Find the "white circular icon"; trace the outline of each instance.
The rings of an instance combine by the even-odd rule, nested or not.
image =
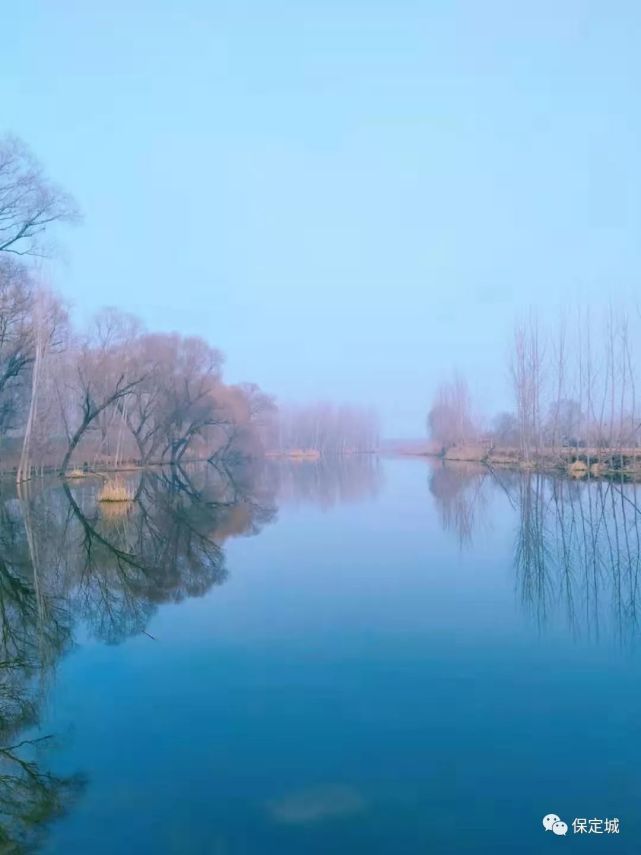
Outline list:
[[[568,825],[564,822],[559,820],[553,823],[552,829],[553,833],[557,835],[566,835],[568,830]]]
[[[554,814],[549,814],[544,816],[542,822],[544,827],[546,831],[552,831],[555,823],[561,822],[560,817]]]

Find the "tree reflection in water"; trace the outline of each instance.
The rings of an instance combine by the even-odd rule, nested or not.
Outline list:
[[[436,506],[439,513],[442,527],[447,531],[453,532],[457,537],[461,547],[472,545],[474,532],[480,525],[487,506],[487,485],[491,478],[489,470],[479,465],[455,462],[449,463],[442,462],[432,468],[429,480],[429,488],[436,501]]]
[[[223,544],[228,537],[256,533],[275,516],[274,497],[267,482],[248,467],[231,470],[212,466],[139,473],[131,478],[136,497],[129,503],[110,505],[98,503],[100,479],[90,478],[61,485],[58,481],[35,482],[17,495],[0,495],[0,764],[0,853],[32,851],[49,822],[69,807],[83,786],[82,776],[59,777],[47,769],[47,751],[53,737],[36,731],[48,681],[60,659],[72,647],[75,623],[81,620],[96,637],[111,644],[145,631],[151,617],[159,604],[202,595],[226,578]]]
[[[577,482],[530,473],[522,478],[519,488],[519,533],[516,552],[516,567],[523,598],[541,625],[558,602],[563,606],[568,624],[576,634],[584,634],[597,639],[603,634],[614,633],[620,642],[630,644],[639,641],[639,574],[641,558],[641,510],[639,506],[639,485],[612,481]]]
[[[81,776],[62,777],[52,773],[48,751],[54,739],[36,729],[47,686],[61,657],[71,648],[78,622],[101,641],[115,644],[146,630],[158,605],[202,595],[226,579],[224,545],[228,538],[257,533],[275,517],[275,496],[284,501],[313,501],[323,507],[376,494],[382,481],[377,459],[364,455],[335,465],[313,461],[267,463],[261,468],[188,467],[131,474],[134,501],[108,506],[97,502],[102,481],[91,477],[63,484],[56,480],[33,482],[25,493],[0,494],[0,847],[0,852],[31,852],[50,821],[72,805],[84,785]],[[547,626],[560,610],[574,633],[596,637],[614,632],[623,643],[637,642],[639,634],[639,570],[641,559],[639,485],[601,481],[572,481],[532,472],[491,471],[481,466],[433,466],[429,485],[444,528],[454,533],[462,547],[470,547],[476,534],[497,513],[496,498],[513,509],[515,522],[514,570],[519,597],[541,627]]]
[[[328,509],[338,504],[360,501],[369,497],[375,497],[380,491],[382,484],[382,473],[380,460],[376,455],[365,453],[334,458],[330,457],[316,460],[300,459],[282,459],[268,461],[265,474],[273,489],[278,495],[279,501],[285,503],[309,503]]]
[[[0,686],[0,852],[25,852],[38,837],[42,828],[70,804],[82,783],[80,777],[65,778],[54,775],[40,762],[42,751],[50,740],[48,736],[28,739],[21,734],[37,725],[39,708],[48,675],[58,659],[71,646],[71,626],[68,603],[42,573],[33,533],[32,517],[28,500],[21,496],[0,502]]]
[[[623,644],[638,643],[641,606],[640,570],[641,566],[641,484],[591,479],[578,481],[531,471],[527,472],[495,471],[476,466],[455,466],[445,464],[432,467],[429,488],[436,501],[444,529],[455,533],[462,547],[470,545],[489,508],[492,493],[501,495],[516,512],[514,567],[519,598],[542,629],[559,613],[575,635],[598,639],[604,634],[613,635]]]

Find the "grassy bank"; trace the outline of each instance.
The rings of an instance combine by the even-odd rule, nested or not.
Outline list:
[[[576,478],[624,478],[628,480],[641,481],[641,449],[635,448],[618,449],[596,448],[591,449],[579,448],[542,449],[525,457],[519,449],[486,445],[470,445],[451,446],[444,449],[427,445],[422,448],[399,448],[396,452],[408,456],[434,457],[449,461],[472,462],[483,464],[492,468],[505,468],[523,470],[534,470],[566,474]]]

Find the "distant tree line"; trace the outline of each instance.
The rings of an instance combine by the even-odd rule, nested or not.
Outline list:
[[[575,314],[571,323],[564,317],[552,328],[544,326],[534,313],[515,325],[507,373],[513,407],[497,415],[488,428],[473,410],[468,384],[459,376],[439,386],[428,414],[428,431],[432,440],[445,447],[480,441],[516,449],[525,461],[571,448],[618,452],[639,447],[641,438],[641,410],[639,398],[639,371],[640,319],[638,310],[616,310],[610,305],[601,312],[581,310]]]
[[[432,439],[444,445],[468,442],[477,435],[478,429],[472,411],[472,406],[470,392],[466,380],[457,373],[451,381],[441,383],[436,391],[432,405],[427,418],[428,430]]]
[[[371,452],[377,450],[379,443],[379,424],[376,412],[370,408],[346,405],[338,406],[327,403],[318,403],[305,406],[281,407],[272,444],[280,451],[309,450],[317,451],[321,456],[337,456],[347,454]]]
[[[201,338],[145,331],[139,319],[110,307],[97,314],[86,331],[73,328],[64,301],[42,282],[35,259],[52,252],[55,225],[79,219],[73,199],[49,180],[26,147],[18,140],[8,137],[0,140],[0,467],[16,466],[18,482],[27,479],[33,471],[53,466],[64,472],[80,465],[120,465],[124,462],[181,464],[190,459],[261,455],[267,446],[313,448],[323,455],[370,449],[375,445],[375,421],[372,415],[352,408],[323,405],[278,413],[273,399],[254,384],[227,384],[222,377],[223,354]]]

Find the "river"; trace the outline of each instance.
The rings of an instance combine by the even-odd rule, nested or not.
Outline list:
[[[540,853],[559,847],[580,851],[637,852],[641,846],[641,707],[639,642],[640,488],[625,483],[584,482],[407,459],[361,457],[336,463],[269,461],[259,467],[131,475],[134,503],[109,507],[97,502],[99,480],[35,482],[18,496],[5,484],[0,511],[0,605],[2,612],[0,839],[6,852],[231,855],[462,853]],[[550,813],[568,826],[564,843],[541,822]]]

